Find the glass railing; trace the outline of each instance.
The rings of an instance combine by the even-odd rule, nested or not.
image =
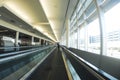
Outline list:
[[[49,45],[51,46],[37,47],[32,49],[21,51],[8,53],[2,54],[0,54],[0,80],[5,79],[10,79],[10,78],[14,76],[14,77],[17,76],[15,79],[11,78],[13,79],[11,80],[15,80],[18,79],[28,72],[39,62],[47,55],[51,53],[49,52],[54,49],[52,48],[56,48],[55,47],[54,45]]]

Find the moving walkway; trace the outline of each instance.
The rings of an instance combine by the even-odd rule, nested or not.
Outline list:
[[[34,50],[30,51],[22,52],[22,54],[18,54],[10,56],[2,57],[1,56],[0,63],[0,75],[1,80],[37,80],[118,80],[118,79],[105,72],[98,68],[86,61],[76,54],[67,49],[68,48],[62,47],[58,48],[58,47],[54,45],[55,46],[51,45],[53,46],[47,46],[42,48],[38,48]]]

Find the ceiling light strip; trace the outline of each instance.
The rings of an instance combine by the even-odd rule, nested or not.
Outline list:
[[[58,41],[58,38],[56,34],[55,33],[53,26],[54,26],[52,22],[48,19],[48,20],[50,24],[52,30],[54,34],[55,38],[54,40]],[[48,16],[43,4],[42,3],[43,0],[39,0],[40,4],[41,4],[43,9],[45,12],[45,14],[47,17],[48,18]]]

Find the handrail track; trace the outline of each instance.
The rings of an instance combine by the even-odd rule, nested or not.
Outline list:
[[[82,63],[82,67],[83,66],[92,74],[96,77],[99,79],[97,80],[118,80],[118,79],[112,76],[100,69],[88,62],[79,56],[65,48],[65,47],[62,48],[65,50],[69,53],[71,53],[69,55],[73,57],[73,59],[74,57],[76,61],[77,60],[81,65]]]
[[[0,64],[10,61],[15,60],[13,59],[17,59],[23,57],[24,57],[30,54],[34,54],[36,52],[44,50],[49,48],[50,47],[54,47],[52,46],[48,46],[43,48],[38,49],[40,48],[33,49],[22,51],[10,53],[4,54],[0,54]]]
[[[0,59],[3,58],[11,56],[16,55],[23,53],[32,51],[37,49],[39,48],[36,48],[32,49],[20,51],[7,53],[1,54],[0,55]]]

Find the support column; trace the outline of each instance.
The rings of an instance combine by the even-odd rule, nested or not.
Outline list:
[[[79,31],[79,24],[78,17],[79,13],[77,11],[76,13],[77,17],[76,15],[77,27],[77,49],[79,49],[79,44],[80,46],[79,42],[80,38],[79,40],[80,37],[79,34],[80,36]],[[78,7],[77,6],[77,8],[78,8]]]
[[[67,17],[66,24],[66,46],[69,47],[69,25],[70,27],[69,23],[69,19]]]
[[[44,40],[42,38],[41,40],[41,45],[43,45],[44,44]]]
[[[85,35],[84,40],[85,38],[85,45],[84,43],[85,49],[87,52],[88,50],[88,30],[87,32],[88,28],[87,30],[88,25],[86,21],[84,23],[84,31]]]
[[[46,45],[46,40],[44,40],[44,45]]]
[[[39,42],[41,46],[41,39],[39,39]]]
[[[16,33],[15,45],[16,46],[18,46],[19,34],[18,30]]]
[[[86,20],[86,16],[87,17],[85,13],[84,14],[84,24],[83,22],[84,30],[84,35],[85,33],[84,37],[85,35],[84,40],[85,40],[84,47],[85,51],[88,51],[88,34],[87,27],[88,29],[88,24]]]
[[[105,24],[104,13],[104,12],[100,6],[99,5],[99,4],[97,0],[94,0],[96,4],[97,8],[98,15],[99,19],[100,27],[100,42],[101,40],[100,45],[101,48],[99,49],[101,49],[100,52],[101,55],[106,55],[107,53],[107,37]]]
[[[34,37],[32,36],[31,44],[34,45]]]

